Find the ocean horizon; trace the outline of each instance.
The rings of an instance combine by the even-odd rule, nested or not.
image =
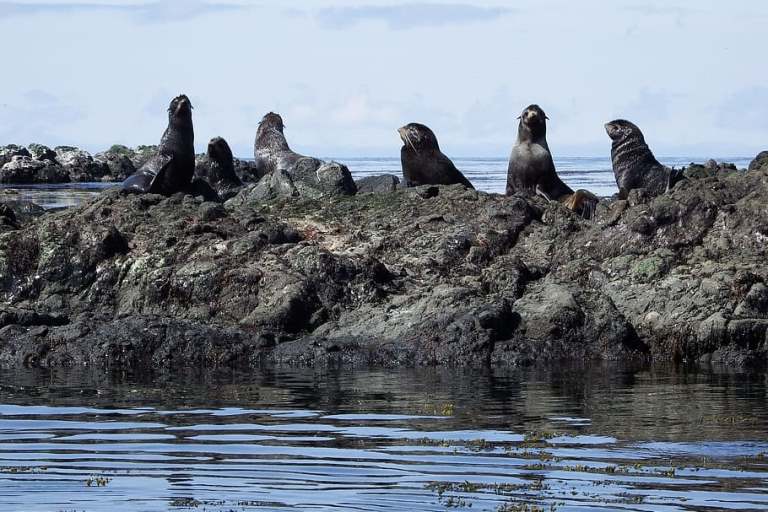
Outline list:
[[[590,157],[583,156],[573,157],[564,156],[554,159],[558,175],[573,189],[586,189],[601,197],[608,197],[618,192],[612,168],[610,156]],[[454,164],[473,184],[479,190],[492,193],[505,193],[508,157],[452,157]],[[333,160],[347,165],[355,179],[386,173],[402,175],[400,157],[323,157],[324,160]],[[695,163],[703,164],[710,159],[735,164],[739,169],[746,168],[754,157],[734,156],[698,156],[683,155],[656,157],[661,163],[670,167],[679,168]]]

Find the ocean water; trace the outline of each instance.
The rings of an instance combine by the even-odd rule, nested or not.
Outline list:
[[[265,369],[248,373],[187,371],[174,374],[99,372],[89,368],[0,370],[0,511],[49,512],[194,511],[220,512],[275,511],[477,511],[496,512],[661,511],[768,510],[768,375],[708,370],[688,371],[670,368],[562,367],[556,369],[416,370]]]
[[[564,157],[555,160],[555,166],[560,177],[573,189],[586,189],[601,197],[611,196],[618,191],[612,169],[610,157]],[[452,159],[459,170],[461,170],[477,189],[488,192],[505,193],[508,158],[469,158],[461,157]],[[385,173],[391,173],[400,176],[402,172],[400,158],[380,158],[331,158],[347,165],[356,179],[367,176]],[[675,156],[659,158],[660,162],[671,167],[680,168],[695,163],[705,163],[710,157]],[[734,163],[740,169],[748,166],[753,157],[729,157],[714,157],[719,162]]]
[[[602,197],[610,196],[617,192],[610,159],[606,157],[565,157],[554,160],[558,173],[565,182],[574,189],[586,189]],[[78,183],[55,185],[0,185],[0,191],[13,192],[20,199],[30,200],[46,208],[64,208],[74,206],[108,188],[116,186],[116,183]],[[508,162],[506,158],[483,158],[461,157],[452,159],[456,165],[479,190],[495,193],[504,193],[505,189]],[[335,160],[347,165],[355,179],[378,174],[388,173],[401,176],[402,172],[400,159],[388,157],[324,157],[325,160]],[[707,161],[709,157],[678,156],[659,158],[663,164],[678,168],[688,165],[692,162],[701,163]],[[746,168],[753,157],[716,157],[716,161],[734,163],[739,168]]]

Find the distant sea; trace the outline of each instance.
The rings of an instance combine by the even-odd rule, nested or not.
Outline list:
[[[574,189],[586,189],[600,196],[610,196],[617,192],[610,157],[564,157],[554,160],[558,173],[565,182]],[[18,198],[31,200],[46,208],[61,208],[74,206],[108,188],[115,186],[115,183],[78,183],[74,184],[21,186],[15,185],[0,185],[0,189],[10,189],[18,192]],[[507,158],[484,158],[462,157],[452,159],[456,165],[479,190],[497,193],[504,193],[506,180]],[[401,176],[400,158],[386,157],[322,157],[326,160],[335,160],[347,165],[355,179],[378,174],[389,173]],[[710,157],[675,156],[659,158],[661,162],[667,166],[679,168],[694,163],[705,163]],[[712,157],[719,162],[735,163],[739,169],[748,167],[752,157],[727,157]]]
[[[555,165],[559,176],[573,189],[586,189],[600,196],[610,196],[617,192],[610,157],[564,157],[555,160]],[[505,193],[508,158],[467,158],[452,158],[455,164],[473,184],[477,189],[489,192]],[[380,158],[327,158],[346,164],[356,179],[367,176],[385,173],[401,175],[401,164],[399,158]],[[734,163],[739,169],[748,167],[753,157],[706,157],[677,156],[658,158],[664,165],[679,168],[695,163],[704,163],[711,158],[721,162]]]

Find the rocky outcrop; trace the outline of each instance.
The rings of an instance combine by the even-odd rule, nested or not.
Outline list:
[[[768,167],[768,151],[763,151],[757,155],[755,159],[752,160],[748,168],[749,172],[750,171],[762,169]]]
[[[699,179],[716,176],[720,173],[738,172],[738,170],[735,164],[732,163],[718,162],[712,158],[703,164],[692,163],[681,171],[685,178],[694,178]]]
[[[749,172],[730,172],[682,181],[669,193],[654,198],[635,190],[625,199],[600,203],[593,221],[585,221],[558,203],[478,192],[459,186],[430,186],[354,196],[323,193],[314,198],[301,193],[291,176],[277,172],[222,205],[187,196],[125,195],[113,190],[75,209],[47,214],[30,224],[0,234],[0,364],[160,366],[187,365],[253,366],[266,362],[303,365],[346,364],[410,365],[518,365],[565,359],[653,359],[659,361],[765,364],[768,351],[768,169]]]
[[[70,181],[69,175],[61,165],[50,159],[38,160],[31,156],[13,156],[10,160],[0,168],[0,183],[11,184],[40,184],[47,183],[51,184],[66,183]]]
[[[128,157],[120,158],[110,151],[100,154],[95,158],[85,151],[75,147],[61,146],[52,149],[40,144],[30,144],[28,148],[12,145],[0,147],[0,182],[8,184],[53,184],[79,182],[120,181],[135,171]]]

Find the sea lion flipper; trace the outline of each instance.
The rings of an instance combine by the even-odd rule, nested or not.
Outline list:
[[[150,193],[163,194],[167,191],[166,183],[169,178],[169,170],[174,160],[172,156],[166,155],[158,154],[145,164],[146,170],[144,171],[154,174],[154,177],[151,182],[147,191]]]
[[[593,218],[599,199],[596,195],[586,190],[580,189],[565,197],[561,201],[567,208],[582,216],[583,218],[588,220]]]
[[[148,171],[138,171],[123,181],[121,186],[123,190],[133,193],[145,193],[149,192],[152,183],[156,176],[155,174]]]

